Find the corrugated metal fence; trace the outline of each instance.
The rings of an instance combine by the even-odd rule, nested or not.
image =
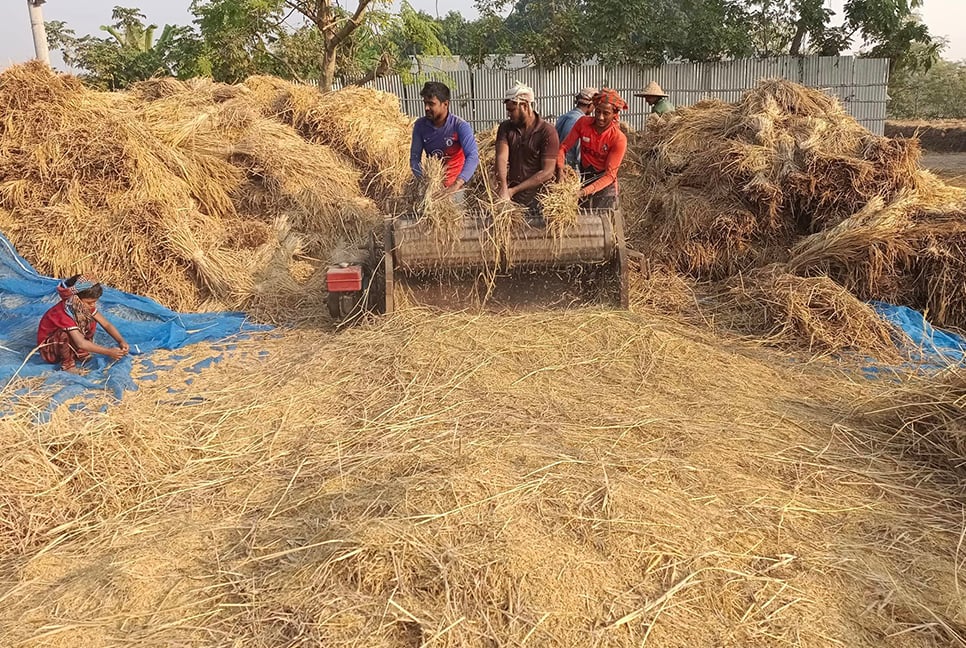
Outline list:
[[[435,79],[447,83],[453,92],[452,111],[471,123],[476,131],[486,129],[506,118],[501,100],[505,90],[518,80],[534,87],[540,113],[551,119],[573,108],[573,93],[584,86],[605,86],[617,89],[631,106],[621,119],[635,128],[643,128],[648,112],[644,100],[632,96],[651,80],[657,81],[677,106],[687,106],[706,98],[716,98],[729,102],[737,101],[743,92],[755,86],[760,79],[778,77],[821,89],[839,98],[848,112],[873,133],[882,134],[886,115],[888,61],[883,59],[808,56],[749,59],[715,63],[675,63],[652,68],[633,66],[608,67],[594,63],[548,70],[526,66],[521,57],[515,57],[502,68],[491,67],[471,68],[457,58],[431,57],[420,61],[420,81]],[[400,97],[403,110],[413,117],[424,114],[420,94],[421,83],[405,84],[399,75],[377,79],[372,85]]]

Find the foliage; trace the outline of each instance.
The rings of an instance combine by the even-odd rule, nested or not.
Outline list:
[[[270,74],[329,87],[336,83],[362,83],[393,71],[411,79],[415,56],[456,53],[472,64],[499,63],[512,53],[523,53],[538,66],[550,68],[594,58],[603,63],[656,65],[673,60],[711,61],[747,57],[813,53],[833,55],[855,47],[864,55],[890,58],[893,74],[927,70],[938,58],[940,47],[914,13],[924,0],[845,0],[842,16],[835,16],[824,0],[475,0],[480,17],[470,21],[453,12],[437,20],[403,2],[398,11],[392,11],[389,0],[357,0],[344,7],[335,0],[193,0],[190,7],[195,19],[192,27],[165,26],[159,35],[140,10],[115,7],[111,24],[103,28],[110,38],[78,37],[62,23],[47,24],[52,48],[61,50],[67,63],[85,70],[88,82],[96,87],[118,88],[154,75],[191,76],[205,73],[220,81],[237,82],[252,74]]]
[[[86,71],[83,77],[88,84],[96,88],[111,89],[123,88],[134,82],[158,75],[192,74],[198,68],[190,64],[197,49],[197,44],[191,29],[186,27],[166,25],[156,39],[157,25],[145,24],[145,16],[137,9],[115,7],[112,13],[112,24],[101,27],[111,38],[100,38],[90,35],[79,37],[60,20],[47,23],[48,42],[51,49],[60,50],[66,64]]]
[[[901,71],[890,80],[888,112],[889,117],[899,119],[926,119],[947,118],[966,119],[966,61],[955,62],[939,61],[927,70],[911,71]]]
[[[840,26],[834,24],[836,16],[822,0],[476,0],[481,19],[469,22],[451,14],[440,20],[442,39],[452,50],[474,63],[489,53],[524,52],[537,65],[545,67],[571,64],[591,58],[610,64],[627,63],[654,65],[671,60],[709,61],[752,56],[796,55],[813,53],[834,55],[857,46],[865,55],[889,58],[895,67],[923,68],[937,58],[938,47],[913,11],[922,5],[922,0],[846,0]]]

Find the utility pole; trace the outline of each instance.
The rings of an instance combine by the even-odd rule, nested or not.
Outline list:
[[[35,58],[39,60],[49,67],[50,63],[48,46],[45,26],[41,6],[47,0],[27,0],[35,49]]]

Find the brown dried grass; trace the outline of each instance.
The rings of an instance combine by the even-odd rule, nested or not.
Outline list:
[[[0,75],[0,102],[6,109],[0,134],[0,209],[5,209],[0,228],[42,273],[65,276],[83,270],[97,270],[105,282],[124,290],[150,296],[177,310],[256,306],[264,314],[272,289],[279,304],[306,300],[298,295],[300,283],[288,269],[311,258],[319,266],[335,249],[356,245],[382,220],[373,201],[361,193],[362,172],[349,160],[324,145],[308,143],[289,126],[262,117],[265,87],[287,90],[292,84],[253,80],[250,86],[217,84],[207,79],[157,79],[142,83],[126,93],[93,92],[38,65],[14,66]],[[263,227],[255,237],[233,237],[239,229],[251,232],[256,219]],[[283,236],[275,223],[284,218]],[[275,321],[285,313],[268,314]]]
[[[406,648],[416,645],[671,646],[735,645],[904,648],[954,644],[966,638],[966,610],[959,595],[963,483],[948,465],[925,465],[902,454],[908,431],[888,425],[862,426],[886,386],[840,379],[819,362],[800,365],[659,317],[584,310],[513,316],[427,315],[417,310],[335,335],[310,329],[240,341],[222,362],[195,374],[183,353],[151,358],[170,367],[102,415],[59,408],[50,426],[34,426],[29,396],[1,421],[0,506],[0,644],[28,646],[223,646],[367,645]]]
[[[848,355],[865,364],[870,356],[882,364],[898,363],[901,359],[897,347],[903,347],[904,335],[876,313],[872,307],[826,276],[802,277],[787,273],[782,266],[771,265],[731,280],[730,296],[733,300],[737,326],[762,337],[765,342],[797,347],[803,345],[810,354],[833,354],[843,361]]]
[[[575,170],[568,166],[563,167],[559,180],[547,184],[538,196],[542,214],[548,231],[554,239],[559,239],[562,234],[576,227],[578,220],[578,204],[581,187],[581,180]]]

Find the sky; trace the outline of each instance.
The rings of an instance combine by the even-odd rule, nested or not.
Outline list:
[[[115,5],[139,7],[151,23],[161,26],[165,24],[188,24],[192,20],[188,8],[191,0],[49,0],[42,6],[45,20],[62,20],[79,35],[92,33],[100,36],[99,26],[110,22],[110,14]],[[0,68],[32,58],[34,54],[27,4],[27,0],[0,0]],[[942,57],[951,60],[966,60],[966,21],[960,16],[965,0],[925,0],[920,12],[931,33],[935,36],[947,38],[949,44]],[[452,9],[468,16],[476,16],[471,0],[409,0],[413,6],[428,13],[443,15]],[[842,0],[828,0],[829,6],[836,12],[841,13]]]

